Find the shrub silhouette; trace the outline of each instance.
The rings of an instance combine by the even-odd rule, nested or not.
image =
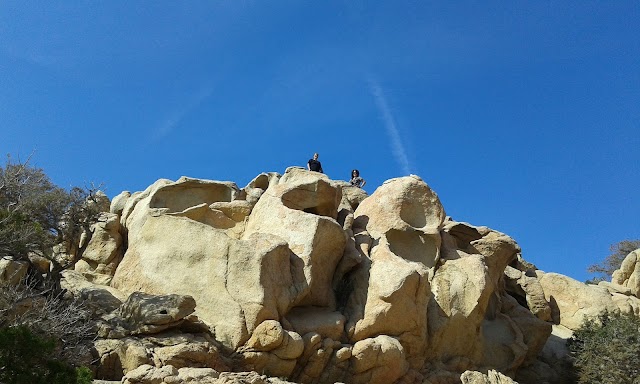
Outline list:
[[[578,378],[579,383],[625,384],[640,383],[640,318],[632,314],[604,312],[596,318],[586,320],[580,329],[575,332],[573,337],[568,341],[568,347],[575,360],[574,364]]]

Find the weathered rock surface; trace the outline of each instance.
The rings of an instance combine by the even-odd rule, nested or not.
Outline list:
[[[613,273],[612,279],[612,283],[614,283],[630,289],[631,293],[637,297],[640,296],[640,249],[637,249],[626,256],[622,263],[620,268]]]
[[[628,256],[612,284],[587,285],[557,274],[545,273],[523,259],[519,245],[504,233],[448,218],[436,193],[416,175],[388,180],[370,196],[361,189],[294,166],[282,174],[262,173],[240,190],[234,183],[186,178],[177,181],[159,180],[144,191],[117,195],[98,224],[75,271],[65,271],[64,288],[87,300],[98,321],[101,338],[95,341],[98,378],[121,379],[123,383],[277,383],[280,376],[299,383],[515,383],[559,383],[566,379],[566,340],[586,317],[607,309],[640,313],[637,253]]]
[[[490,370],[485,374],[480,372],[472,371],[465,371],[460,377],[462,384],[510,384],[515,383],[512,379],[506,376],[501,373],[494,370]]]
[[[552,319],[555,324],[559,324],[572,330],[578,329],[583,322],[585,317],[594,317],[603,310],[614,311],[619,308],[613,301],[612,296],[606,288],[599,286],[585,284],[570,278],[566,276],[554,273],[543,273],[539,279],[544,291],[545,295],[551,306],[552,310]]]
[[[81,272],[89,272],[111,276],[115,273],[115,270],[122,258],[122,250],[123,240],[120,231],[119,215],[112,213],[102,213],[99,218],[97,223],[92,226],[93,235],[89,241],[80,261],[75,266],[75,270]]]
[[[28,270],[28,263],[24,261],[15,260],[0,258],[0,287],[8,285],[15,285],[23,279],[26,274]]]

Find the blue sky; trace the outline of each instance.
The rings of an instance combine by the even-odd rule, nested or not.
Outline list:
[[[640,3],[633,1],[599,2],[511,1],[507,2],[333,1],[74,2],[0,1],[0,153],[26,158],[33,152],[33,164],[44,168],[56,183],[63,186],[103,182],[110,197],[123,190],[140,191],[159,178],[193,177],[234,181],[241,187],[262,171],[284,172],[287,166],[302,165],[317,151],[326,173],[333,179],[348,179],[351,168],[359,168],[371,194],[384,180],[413,173],[422,177],[439,195],[448,214],[455,219],[500,230],[517,239],[525,257],[540,268],[586,280],[586,267],[606,257],[610,243],[640,236]]]

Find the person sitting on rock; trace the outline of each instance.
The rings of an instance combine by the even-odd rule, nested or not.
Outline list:
[[[323,168],[322,170],[321,162],[317,160],[319,156],[318,153],[314,153],[313,158],[309,160],[307,166],[308,170],[323,173]]]
[[[354,169],[351,173],[351,177],[350,184],[353,186],[361,188],[366,184],[365,180],[358,175],[360,175],[358,170]]]

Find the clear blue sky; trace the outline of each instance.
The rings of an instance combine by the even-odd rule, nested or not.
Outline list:
[[[241,188],[261,171],[283,172],[290,165],[304,166],[313,153],[318,151],[326,174],[335,179],[348,179],[351,168],[360,168],[370,194],[386,179],[413,173],[419,175],[438,193],[448,213],[456,220],[485,225],[511,235],[522,246],[524,257],[546,271],[556,271],[585,281],[587,266],[606,257],[610,243],[640,236],[640,3],[636,1],[509,1],[505,2],[341,1],[141,1],[32,2],[0,1],[0,153],[25,158],[34,151],[33,164],[44,168],[59,186],[103,182],[111,198],[123,190],[140,191],[159,178],[193,177],[235,181]]]

